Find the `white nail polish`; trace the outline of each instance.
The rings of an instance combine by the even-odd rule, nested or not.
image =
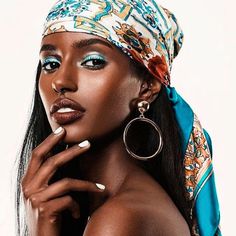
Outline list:
[[[64,130],[62,129],[64,128],[61,127],[57,128],[54,132],[54,134],[58,134],[62,132]]]
[[[97,188],[101,189],[102,190],[106,189],[105,188],[105,186],[101,184],[97,183],[96,184]]]
[[[82,148],[88,146],[90,144],[88,140],[86,140],[82,142],[77,145]]]

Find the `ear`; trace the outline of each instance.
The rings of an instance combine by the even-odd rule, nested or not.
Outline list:
[[[139,98],[140,100],[144,100],[149,102],[150,103],[154,101],[158,95],[160,91],[162,85],[160,84],[162,83],[157,80],[158,79],[154,79],[150,81],[143,81],[140,87]]]

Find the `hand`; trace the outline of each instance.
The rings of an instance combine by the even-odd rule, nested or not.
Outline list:
[[[49,185],[50,180],[59,167],[63,166],[66,163],[77,157],[89,149],[90,145],[88,141],[83,142],[79,145],[75,145],[70,148],[59,153],[53,156],[48,157],[51,150],[57,144],[65,137],[66,132],[64,128],[60,128],[50,135],[38,146],[32,151],[31,158],[26,172],[21,183],[24,199],[26,214],[26,219],[30,234],[30,236],[55,236],[60,235],[60,224],[62,211],[69,210],[74,218],[79,218],[80,212],[79,205],[71,196],[65,194],[71,191],[83,191],[102,192],[105,190],[100,187],[102,186],[91,182],[67,178],[62,179]]]

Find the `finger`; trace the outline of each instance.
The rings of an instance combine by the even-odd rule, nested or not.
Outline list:
[[[51,177],[53,176],[57,169],[74,158],[77,157],[89,149],[90,145],[89,141],[85,141],[77,145],[75,145],[70,148],[65,150],[60,153],[59,153],[54,156],[47,159],[39,169],[38,171],[32,179],[29,185],[33,189],[37,189],[44,185],[48,183]]]
[[[105,188],[105,186],[101,184],[80,180],[68,178],[64,178],[64,179],[50,185],[42,191],[34,194],[30,197],[32,204],[37,205],[41,202],[45,202],[58,197],[62,196],[71,191],[77,191],[100,192],[104,192]]]
[[[64,128],[62,127],[60,127],[57,129],[51,134],[39,145],[32,151],[30,160],[29,164],[27,168],[27,171],[24,176],[21,183],[22,183],[22,186],[26,184],[27,184],[27,182],[31,180],[31,179],[35,174],[40,167],[43,162],[44,162],[45,158],[50,151],[51,151],[54,146],[62,140],[66,133]]]
[[[52,220],[57,220],[57,216],[60,215],[61,212],[65,210],[69,210],[74,218],[78,219],[80,216],[80,209],[79,205],[71,196],[67,195],[67,196],[62,197],[51,200],[47,202],[41,203],[40,207],[38,209],[38,213],[40,218],[48,218]]]

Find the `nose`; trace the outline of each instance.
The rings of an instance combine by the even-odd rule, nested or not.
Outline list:
[[[74,69],[72,65],[61,65],[56,74],[55,75],[54,79],[52,81],[52,90],[58,94],[68,92],[73,92],[77,91],[78,88],[77,83],[78,78],[77,77],[77,71]]]

